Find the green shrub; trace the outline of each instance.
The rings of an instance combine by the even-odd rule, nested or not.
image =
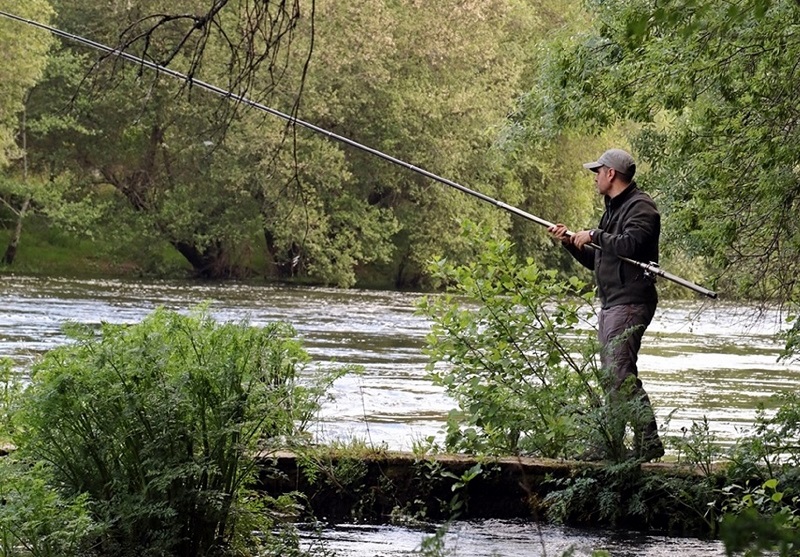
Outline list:
[[[248,555],[264,543],[274,525],[263,498],[251,491],[257,452],[303,440],[303,429],[318,408],[319,397],[342,369],[326,374],[314,384],[302,385],[299,374],[308,360],[290,326],[278,322],[261,328],[242,323],[217,324],[202,308],[187,316],[161,309],[134,326],[103,324],[99,332],[76,326],[71,328],[72,343],[50,351],[35,365],[15,419],[20,458],[46,463],[54,485],[68,501],[87,497],[94,519],[105,526],[98,542],[99,553],[117,555]]]
[[[455,267],[444,261],[435,262],[431,270],[433,275],[449,287],[448,294],[426,297],[420,305],[420,310],[434,321],[428,338],[429,370],[433,380],[458,402],[460,408],[450,414],[446,443],[449,449],[496,453],[524,453],[553,457],[573,454],[614,428],[608,425],[595,357],[597,347],[594,328],[588,324],[593,314],[591,303],[594,294],[576,277],[565,281],[554,271],[542,269],[532,261],[518,262],[511,243],[481,237],[472,230],[473,240],[484,248],[472,264]]]
[[[0,450],[11,441],[12,429],[12,418],[14,410],[13,406],[18,398],[22,387],[21,379],[13,368],[12,361],[6,357],[0,360]]]
[[[775,394],[770,401],[778,409],[773,413],[768,413],[762,403],[759,408],[753,428],[742,436],[731,450],[726,484],[721,491],[720,512],[722,516],[720,535],[729,553],[740,552],[755,556],[765,554],[795,555],[800,544],[800,463],[800,395],[793,392]]]
[[[65,499],[49,485],[49,475],[45,466],[39,465],[30,467],[12,457],[0,459],[0,546],[0,557],[61,557],[73,555],[89,554],[91,543],[100,536],[102,526],[91,517],[87,496],[83,495],[72,499]]]

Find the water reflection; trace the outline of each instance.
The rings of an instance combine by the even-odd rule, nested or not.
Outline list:
[[[448,556],[491,557],[557,557],[569,552],[576,557],[591,556],[594,550],[606,550],[614,557],[719,557],[725,556],[724,546],[720,542],[682,538],[676,538],[621,531],[578,530],[522,521],[486,520],[482,521],[465,521],[454,523],[443,539]],[[434,533],[399,526],[381,525],[339,525],[324,529],[324,545],[341,557],[399,557],[418,555],[423,538]],[[304,547],[312,547],[315,537],[309,533],[304,536]]]

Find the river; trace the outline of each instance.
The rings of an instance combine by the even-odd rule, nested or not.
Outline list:
[[[315,432],[320,441],[357,439],[393,450],[409,450],[418,441],[431,436],[441,441],[440,429],[453,402],[425,378],[426,356],[421,352],[430,323],[414,311],[419,294],[379,291],[159,281],[76,280],[5,275],[0,278],[0,356],[12,358],[23,372],[39,354],[66,341],[61,326],[69,321],[87,324],[138,322],[158,306],[183,312],[202,302],[208,302],[212,314],[221,321],[248,319],[255,325],[280,320],[293,324],[313,360],[323,366],[349,362],[363,366],[363,373],[342,378],[334,384],[334,401],[325,405]],[[782,347],[778,334],[785,326],[779,313],[716,301],[699,300],[688,302],[663,302],[645,337],[639,363],[640,374],[662,423],[671,414],[667,434],[678,435],[694,421],[707,417],[713,434],[724,444],[732,442],[752,422],[757,406],[778,391],[797,391],[800,386],[798,366],[777,361]],[[541,533],[535,528],[509,523],[503,527],[464,523],[452,539],[461,548],[457,554],[472,557],[491,554],[516,555],[512,540],[531,545],[521,530],[556,547],[574,541],[577,555],[589,554],[579,548],[598,543],[598,535]],[[419,532],[387,527],[343,527],[329,532],[331,540],[349,557],[373,555],[408,555],[401,540],[413,538],[419,546]],[[724,555],[719,545],[703,543],[697,553],[688,546],[668,548],[682,541],[656,542],[652,551],[639,548],[637,555]],[[378,553],[360,553],[358,547],[368,547],[371,539],[397,540]],[[483,540],[495,538],[498,531],[506,533],[501,549],[478,550]]]

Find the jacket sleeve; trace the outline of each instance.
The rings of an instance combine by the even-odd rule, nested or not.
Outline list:
[[[570,244],[563,247],[583,266],[590,270],[594,270],[595,256],[594,249],[588,247],[580,249]]]
[[[593,241],[600,246],[604,251],[619,256],[636,259],[644,256],[648,256],[653,246],[657,246],[660,233],[660,216],[653,202],[649,200],[640,200],[633,203],[623,217],[621,232],[617,234],[612,234],[598,229]]]

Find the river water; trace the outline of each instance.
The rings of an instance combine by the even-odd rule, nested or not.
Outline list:
[[[212,314],[221,321],[248,319],[255,325],[280,320],[293,324],[313,360],[323,366],[349,362],[363,366],[363,374],[344,377],[334,384],[334,401],[325,405],[315,433],[321,441],[357,439],[393,450],[408,450],[418,441],[430,436],[441,441],[440,429],[453,402],[425,378],[426,356],[421,352],[430,323],[414,311],[419,294],[399,292],[153,281],[79,280],[0,276],[0,357],[11,357],[23,372],[37,355],[66,341],[61,326],[70,321],[87,324],[138,322],[157,307],[183,311],[207,301]],[[667,433],[677,435],[694,421],[707,417],[713,434],[723,443],[730,443],[752,422],[758,404],[779,391],[796,391],[800,386],[800,367],[777,361],[782,345],[778,335],[785,326],[778,312],[698,299],[692,302],[663,302],[645,337],[639,363],[640,375],[662,422],[672,413]],[[561,555],[558,547],[575,545],[575,555],[592,554],[588,547],[613,546],[613,555],[724,555],[719,544],[669,538],[652,540],[609,542],[606,534],[569,533],[550,527],[543,532],[528,523],[461,523],[459,532],[450,532],[450,544],[458,547],[457,555],[476,557],[484,555]],[[420,542],[420,532],[391,527],[350,527],[333,528],[325,537],[344,555],[351,557],[410,555]],[[526,546],[524,554],[514,548]],[[501,544],[493,549],[492,539]]]

